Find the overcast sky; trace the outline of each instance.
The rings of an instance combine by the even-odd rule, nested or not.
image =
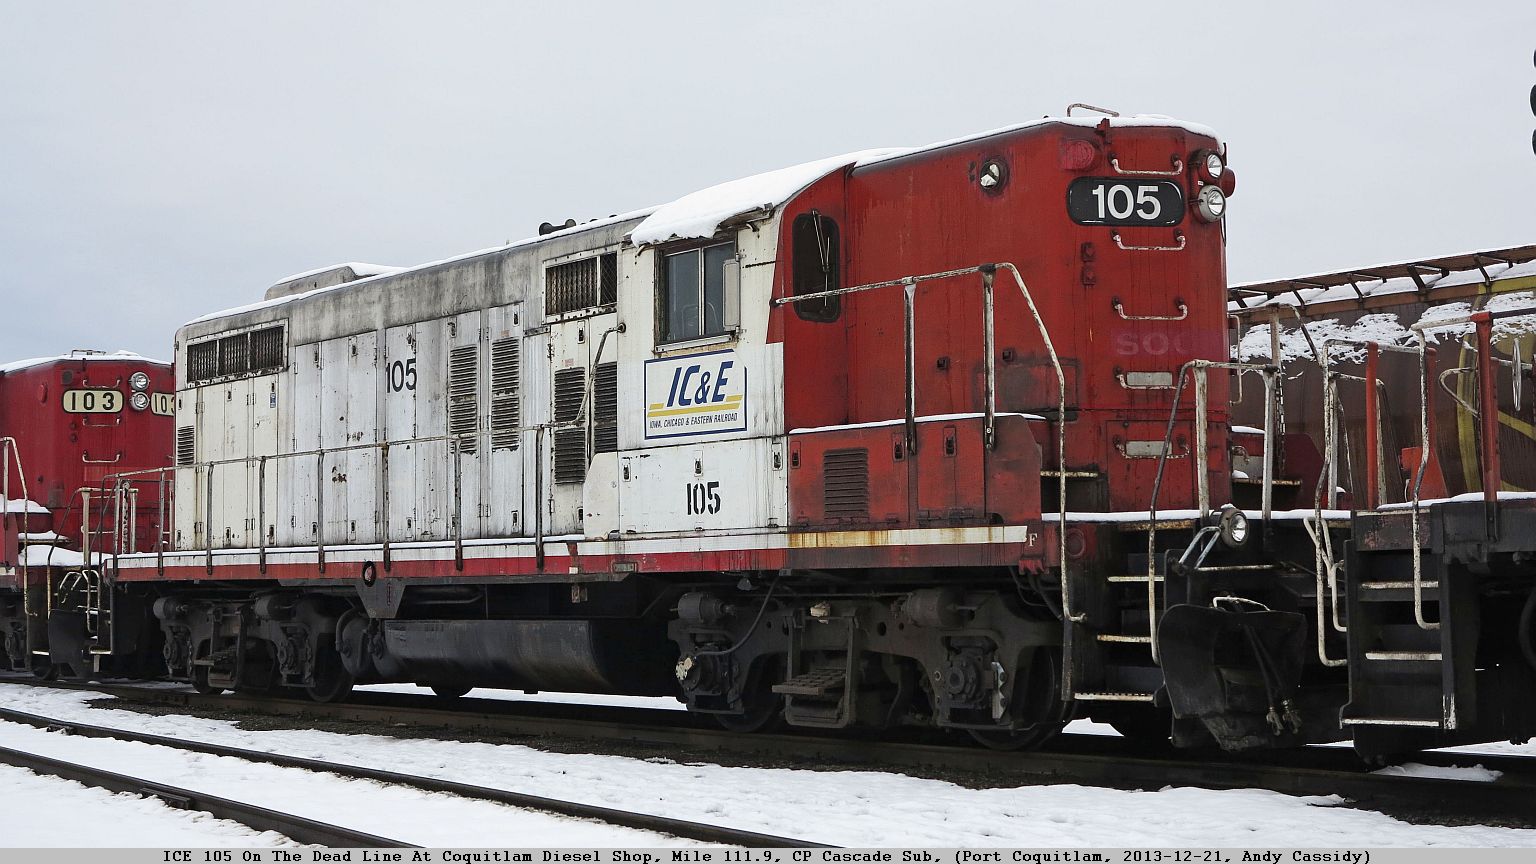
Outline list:
[[[281,276],[345,260],[407,266],[530,236],[542,220],[586,219],[654,204],[727,179],[860,148],[916,145],[1055,113],[1077,100],[1132,113],[1162,113],[1211,125],[1227,140],[1238,182],[1228,218],[1232,278],[1253,280],[1536,242],[1536,167],[1528,93],[1536,80],[1536,4],[1527,0],[1159,4],[1143,2],[622,3],[400,2],[0,2],[0,361],[94,346],[168,357],[175,327],[194,316],[255,300]]]

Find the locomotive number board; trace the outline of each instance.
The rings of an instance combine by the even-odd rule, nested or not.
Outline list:
[[[1076,223],[1084,225],[1134,226],[1172,226],[1182,221],[1186,209],[1180,184],[1170,181],[1085,177],[1076,179],[1069,187],[1067,205],[1070,218]]]
[[[123,406],[123,397],[120,391],[113,389],[72,389],[63,391],[60,402],[65,413],[87,414],[92,413],[119,413]]]

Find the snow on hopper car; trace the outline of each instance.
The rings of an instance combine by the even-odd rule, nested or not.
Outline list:
[[[1328,588],[1331,603],[1317,606],[1316,626],[1346,635],[1331,653],[1319,642],[1318,661],[1348,666],[1350,691],[1342,715],[1359,751],[1373,756],[1490,740],[1526,740],[1536,733],[1536,586],[1529,564],[1536,548],[1536,402],[1531,367],[1536,330],[1536,246],[1522,246],[1238,286],[1233,289],[1233,311],[1242,325],[1239,358],[1267,360],[1277,345],[1287,367],[1282,405],[1291,431],[1285,456],[1305,451],[1305,472],[1324,481],[1310,486],[1302,507],[1353,506],[1351,548],[1320,546],[1314,555],[1318,572],[1341,568]],[[1234,407],[1240,421],[1254,422],[1263,408],[1246,399]]]
[[[131,483],[118,498],[115,473],[170,465],[175,395],[171,365],[126,352],[75,351],[67,355],[32,359],[0,365],[0,437],[3,441],[5,546],[0,560],[0,626],[8,668],[23,669],[64,664],[80,675],[96,670],[86,650],[85,591],[100,591],[100,572],[82,566],[87,545],[99,552],[153,548],[159,540],[162,515],[158,482]],[[124,649],[132,649],[141,635],[158,644],[157,632],[144,626],[146,615],[124,611],[138,626],[123,621]],[[89,538],[84,531],[87,509],[92,515]],[[50,644],[50,625],[57,638]]]
[[[1043,741],[1077,712],[1165,738],[1169,730],[1155,623],[1174,599],[1201,610],[1223,595],[1278,609],[1301,600],[1252,560],[1257,546],[1209,548],[1210,531],[1242,536],[1242,514],[1212,506],[1231,500],[1223,214],[1233,184],[1222,143],[1206,128],[1161,117],[1065,117],[1032,122],[917,149],[854,153],[719,185],[653,209],[557,229],[517,244],[392,273],[349,272],[296,294],[278,285],[263,303],[194,320],[180,330],[174,530],[165,548],[115,558],[115,591],[155,598],[170,672],[205,689],[301,685],[316,699],[341,698],[355,681],[409,681],[456,693],[472,686],[675,695],[732,728],[922,724],[963,729],[990,743],[1013,747]],[[1238,746],[1271,743],[1262,685],[1186,721],[1185,741],[1223,728]],[[1249,491],[1267,539],[1306,537],[1271,511],[1274,476]],[[1324,711],[1291,732],[1282,741],[1338,734]],[[1295,689],[1299,669],[1275,686]]]

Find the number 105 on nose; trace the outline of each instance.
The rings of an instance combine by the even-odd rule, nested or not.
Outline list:
[[[1075,223],[1086,225],[1134,226],[1172,226],[1182,221],[1185,209],[1182,191],[1178,184],[1170,181],[1139,181],[1085,177],[1074,181],[1068,189],[1068,212]]]

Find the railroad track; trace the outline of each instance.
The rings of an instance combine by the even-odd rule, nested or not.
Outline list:
[[[288,813],[75,763],[58,760],[0,746],[0,763],[118,793],[129,793],[157,799],[175,809],[203,811],[215,817],[240,823],[254,830],[276,832],[300,843],[332,847],[357,848],[413,848],[410,844]]]
[[[187,752],[240,759],[250,762],[305,770],[487,801],[722,845],[762,848],[830,848],[823,844],[643,813],[633,812],[402,773],[106,727],[0,708],[0,720],[84,737],[112,739],[168,747]],[[301,842],[333,846],[406,846],[411,845],[193,792],[0,748],[0,761],[75,779],[91,776],[85,783],[119,791],[142,792],[172,803],[195,802],[196,808],[264,830],[275,830]],[[258,826],[247,818],[265,819],[261,814],[270,814],[271,824]],[[246,815],[228,817],[214,808]],[[49,763],[54,767],[41,770],[34,765]],[[297,834],[278,825],[292,825]],[[62,765],[72,774],[57,773]],[[347,842],[334,843],[322,838],[340,839]]]
[[[1219,789],[1255,788],[1296,795],[1339,795],[1353,804],[1413,819],[1504,823],[1536,828],[1536,758],[1513,756],[1431,753],[1415,754],[1414,762],[1447,767],[1475,762],[1504,776],[1490,782],[1373,773],[1347,749],[1318,747],[1241,756],[1214,753],[1149,755],[1116,738],[1086,735],[1062,735],[1050,750],[1010,753],[928,739],[880,740],[798,733],[745,735],[726,732],[682,712],[601,706],[460,699],[445,707],[439,698],[406,694],[358,693],[348,702],[336,704],[235,694],[210,696],[183,689],[116,684],[69,685],[45,684],[97,691],[140,703],[224,712],[247,712],[279,717],[353,721],[373,729],[404,727],[620,743],[674,757],[679,750],[769,759],[818,767],[830,765],[957,772],[1025,782],[1069,782],[1128,789],[1155,789],[1172,785]],[[27,679],[0,677],[1,682],[34,683]]]

